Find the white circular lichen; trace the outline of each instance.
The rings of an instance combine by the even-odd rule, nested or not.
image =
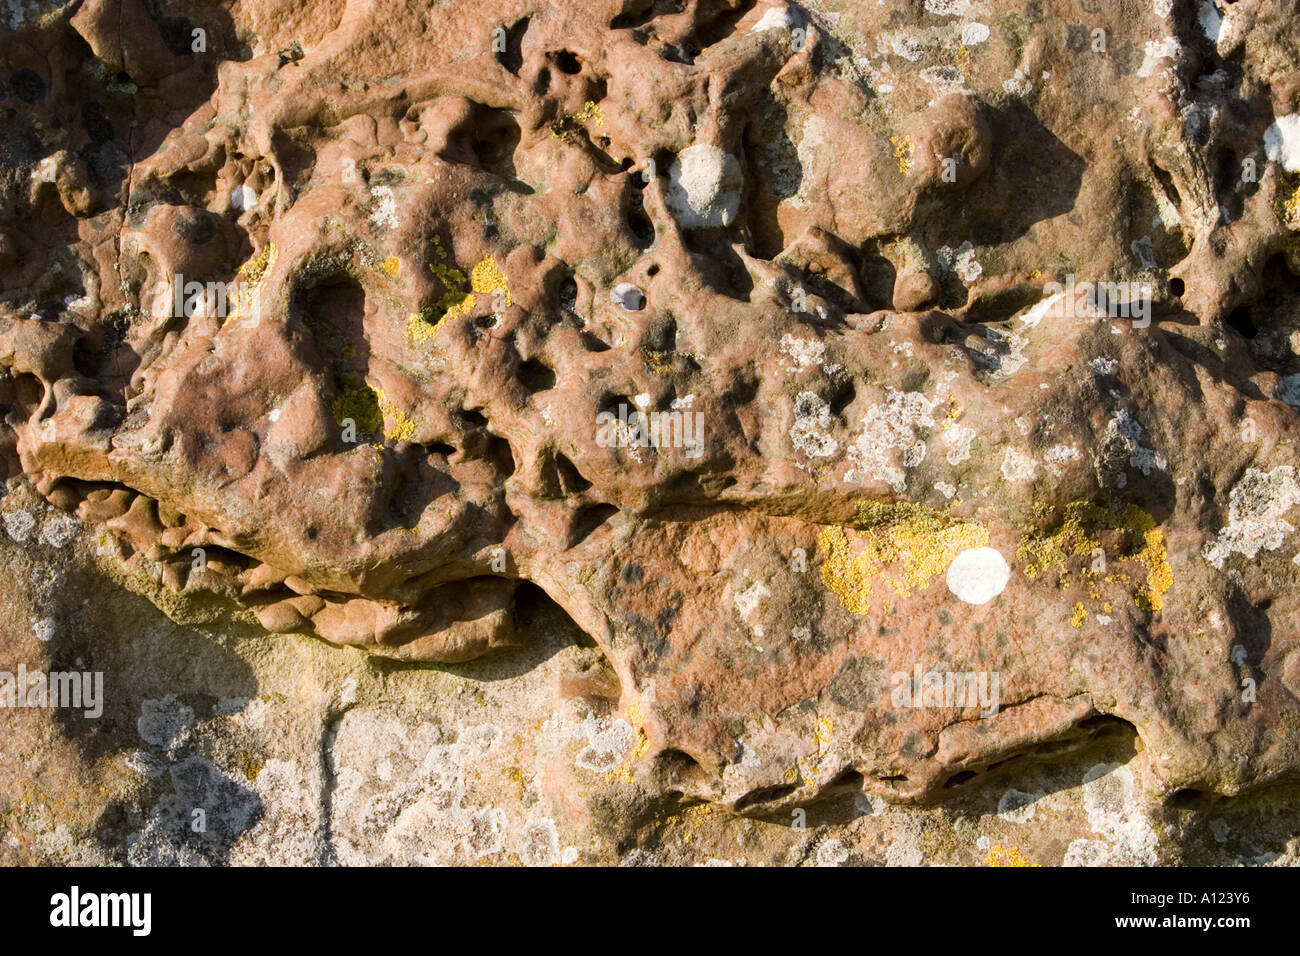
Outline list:
[[[1300,112],[1276,118],[1273,124],[1269,126],[1264,135],[1265,154],[1269,160],[1280,164],[1288,173],[1300,172]]]
[[[43,525],[42,533],[46,542],[55,547],[62,548],[71,542],[75,537],[79,526],[77,521],[69,516],[63,515],[53,515]]]
[[[1010,569],[1006,561],[997,550],[988,546],[960,551],[949,567],[946,577],[947,584],[951,592],[961,600],[969,604],[982,605],[1001,594],[1009,581]]]
[[[750,30],[751,33],[763,32],[771,30],[784,29],[790,29],[800,26],[802,21],[797,11],[788,5],[785,4],[769,8]]]
[[[5,514],[3,519],[6,531],[13,540],[20,543],[25,542],[30,536],[36,524],[36,520],[30,512],[24,511],[13,511]]]
[[[728,227],[739,213],[742,183],[742,172],[738,160],[718,147],[708,144],[695,144],[680,152],[669,168],[664,198],[669,210],[680,225],[687,229]]]

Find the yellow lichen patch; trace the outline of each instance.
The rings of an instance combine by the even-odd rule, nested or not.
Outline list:
[[[644,730],[646,716],[638,704],[633,703],[628,706],[625,720],[635,729],[637,736],[637,741],[627,756],[620,765],[606,775],[607,782],[620,781],[626,783],[633,783],[632,770],[641,757],[645,754],[649,747],[649,740]]]
[[[994,844],[983,860],[984,865],[996,867],[1037,867],[1042,865],[1031,861],[1021,852],[1017,846],[1005,846]]]
[[[964,411],[963,406],[954,398],[949,398],[948,408],[943,422],[940,427],[940,431],[945,431],[952,426],[955,422],[959,420]]]
[[[822,580],[848,610],[861,614],[869,611],[871,588],[878,577],[901,598],[908,598],[929,586],[934,577],[944,573],[959,552],[986,545],[990,536],[985,526],[963,519],[948,518],[918,504],[863,502],[858,505],[856,521],[863,531],[827,526],[819,535],[818,546],[826,555],[822,567]]]
[[[236,276],[233,301],[229,303],[228,317],[232,319],[240,316],[244,310],[249,307],[256,298],[261,282],[266,274],[273,266],[278,256],[278,248],[272,243],[268,242],[250,259],[239,267]]]
[[[445,318],[457,318],[470,314],[476,303],[476,297],[471,293],[461,293],[452,291],[446,294],[437,302],[434,308],[440,315],[435,324],[440,324]]]
[[[836,594],[843,606],[853,613],[864,614],[870,610],[870,593],[878,565],[874,553],[853,554],[847,532],[841,528],[828,526],[819,534],[818,546],[826,555],[822,568],[823,583]]]
[[[890,141],[894,148],[894,155],[900,172],[905,175],[910,173],[912,149],[910,140],[906,135],[900,136],[890,136]]]
[[[582,109],[572,117],[576,122],[583,123],[590,121],[596,126],[604,125],[605,119],[602,109],[595,101],[587,101]]]
[[[396,256],[389,256],[379,263],[379,269],[391,277],[396,277],[399,271],[400,266],[400,262]]]
[[[666,376],[672,374],[675,369],[671,361],[672,353],[667,351],[659,351],[644,349],[642,353],[646,365],[655,375]]]
[[[506,276],[491,257],[482,260],[474,266],[468,279],[463,272],[445,263],[446,254],[439,239],[434,238],[435,262],[429,264],[429,269],[447,289],[444,294],[420,316],[408,317],[407,334],[413,343],[419,345],[426,344],[443,320],[459,318],[468,315],[477,304],[477,295],[502,295],[506,306],[513,304]],[[421,320],[429,327],[427,332],[419,326]]]
[[[1064,587],[1069,583],[1068,558],[1094,555],[1098,551],[1110,561],[1133,560],[1144,567],[1146,574],[1145,583],[1138,588],[1135,598],[1141,608],[1156,611],[1163,610],[1163,596],[1173,585],[1173,574],[1162,532],[1151,515],[1136,505],[1130,503],[1121,511],[1114,511],[1089,501],[1076,501],[1067,505],[1057,529],[1046,532],[1030,528],[1024,535],[1017,550],[1017,558],[1027,562],[1023,572],[1031,579],[1051,570],[1058,571],[1058,585]],[[1103,531],[1122,532],[1128,540],[1130,552],[1114,554],[1106,551],[1097,535]],[[1114,584],[1127,584],[1129,580],[1123,573],[1107,574],[1102,580]],[[1090,567],[1082,577],[1091,583],[1100,572]]]
[[[1072,610],[1072,614],[1070,622],[1073,627],[1078,628],[1082,628],[1088,619],[1088,614],[1082,602],[1076,602]]]
[[[391,441],[404,441],[412,438],[416,430],[416,423],[400,409],[390,402],[381,389],[375,389],[380,409],[384,417],[384,436]]]
[[[332,410],[336,421],[342,428],[350,419],[354,424],[358,434],[370,434],[380,431],[383,427],[383,413],[380,406],[379,396],[375,389],[367,385],[345,389],[332,401]]]
[[[926,506],[912,502],[894,502],[860,501],[855,504],[854,525],[860,529],[871,528],[902,523],[908,521],[923,521],[931,517],[940,520],[938,515]]]
[[[433,340],[438,329],[442,322],[445,315],[432,322],[428,322],[418,313],[410,313],[407,320],[406,333],[408,341],[415,346],[421,347],[429,345]]]
[[[1143,516],[1152,523],[1152,527],[1143,531],[1144,544],[1135,559],[1147,569],[1147,579],[1145,592],[1139,597],[1155,611],[1161,611],[1163,607],[1163,595],[1173,586],[1173,574],[1163,536],[1163,531],[1154,527],[1154,520],[1143,512]]]
[[[813,741],[816,746],[816,750],[814,754],[797,757],[793,783],[801,778],[806,781],[814,781],[817,777],[817,770],[821,763],[822,757],[828,750],[834,734],[834,723],[829,717],[821,717],[815,724],[813,734]]]
[[[237,274],[238,281],[242,284],[254,285],[260,283],[265,274],[274,264],[278,256],[278,248],[272,243],[268,242],[247,262],[240,267]]]
[[[416,424],[411,418],[387,399],[382,390],[366,385],[346,389],[333,400],[332,409],[336,421],[342,428],[349,419],[354,423],[357,435],[372,434],[382,431],[386,439],[393,441],[409,440],[416,432]]]
[[[527,791],[527,785],[525,776],[521,768],[516,765],[512,765],[504,771],[504,775],[514,783],[518,790],[518,797],[521,799],[525,798]]]
[[[819,751],[824,749],[831,741],[833,737],[834,725],[832,720],[826,716],[818,720],[814,730],[814,741],[818,744]]]
[[[1101,507],[1087,501],[1075,501],[1066,506],[1062,519],[1056,530],[1050,533],[1029,532],[1023,537],[1017,550],[1017,557],[1027,562],[1023,569],[1026,576],[1032,580],[1042,573],[1055,568],[1061,569],[1063,579],[1067,558],[1071,555],[1089,555],[1100,545],[1088,532],[1088,528],[1095,526],[1106,512]]]
[[[1300,174],[1290,175],[1283,173],[1280,180],[1277,196],[1277,212],[1283,223],[1293,230],[1300,230]]]
[[[718,812],[713,805],[706,803],[698,803],[686,808],[680,816],[669,817],[665,822],[671,824],[681,824],[683,831],[682,836],[683,842],[690,843],[696,839],[701,829],[705,828],[717,818]]]
[[[956,51],[955,61],[955,65],[963,75],[968,77],[971,75],[972,63],[972,57],[971,50],[964,44],[959,44]]]
[[[463,286],[466,282],[466,276],[462,271],[447,263],[448,255],[442,244],[440,237],[435,236],[433,240],[434,261],[429,263],[428,267],[433,275],[444,285],[449,292]]]
[[[489,257],[476,264],[471,271],[470,284],[473,292],[486,295],[491,295],[499,293],[504,295],[504,304],[508,306],[512,304],[507,278],[497,265],[494,259]]]

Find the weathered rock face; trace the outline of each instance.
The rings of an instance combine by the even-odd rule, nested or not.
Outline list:
[[[586,740],[576,756],[493,713],[493,703],[429,703],[429,721],[336,688],[318,695],[337,814],[316,860],[491,858],[505,846],[505,810],[463,800],[466,767],[491,753],[536,762],[518,799],[553,801],[547,825],[522,840],[562,859],[565,826],[640,835],[666,799],[774,818],[850,791],[867,801],[932,803],[1072,752],[1128,746],[1130,788],[1229,794],[1293,778],[1300,767],[1300,542],[1291,523],[1300,500],[1300,28],[1289,2],[1098,4],[967,2],[793,5],[735,0],[431,6],[332,2],[221,5],[92,1],[13,5],[4,39],[0,215],[0,397],[10,486],[35,489],[97,548],[102,566],[182,622],[255,621],[289,647],[313,646],[295,633],[361,649],[376,674],[428,674],[411,663],[514,659],[561,631],[595,641],[529,685],[556,695]],[[145,859],[190,858],[165,837],[194,802],[227,804],[236,838],[255,824],[254,799],[223,791],[215,764],[172,765],[173,798],[132,845]],[[392,784],[371,739],[429,775]],[[303,792],[304,833],[322,828],[319,796]],[[626,794],[592,797],[589,774]]]

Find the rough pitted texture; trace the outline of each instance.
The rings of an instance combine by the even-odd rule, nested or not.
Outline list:
[[[283,641],[275,693],[292,695],[307,656],[336,654],[293,634],[361,648],[362,689],[304,688],[303,740],[326,740],[326,781],[306,782],[283,760],[274,772],[302,792],[303,831],[332,835],[302,861],[490,862],[518,838],[520,862],[572,862],[571,833],[617,834],[583,859],[626,855],[673,801],[742,825],[856,794],[868,806],[958,799],[1077,750],[1123,761],[1124,800],[1285,784],[1300,768],[1300,541],[1293,528],[1300,502],[1300,32],[1296,2],[1018,4],[978,0],[790,5],[762,0],[461,4],[345,2],[209,4],[88,1],[9,4],[0,144],[0,442],[12,489],[5,529],[36,535],[29,487],[54,507],[42,540],[93,542],[100,567],[183,623],[266,630],[238,658]],[[266,802],[152,731],[175,789],[132,840],[132,861],[214,856],[179,839],[186,805],[213,801],[246,861],[274,857],[295,830],[238,845]],[[481,657],[533,661],[527,700],[389,702],[381,684]],[[1090,787],[1119,785],[1104,760],[1076,779],[1094,835],[1068,843],[1075,862],[1156,862],[1162,831],[1111,833]],[[895,676],[930,670],[998,676],[996,714],[957,705],[898,706]],[[512,759],[521,801],[553,804],[535,828],[465,790],[471,766]],[[765,860],[881,861],[843,834],[795,852],[774,836],[752,836]],[[1150,323],[1098,312],[1072,282],[1149,288]],[[639,409],[700,430],[654,447],[601,415]],[[236,284],[228,298],[176,313],[176,277]],[[583,634],[561,664],[519,647]],[[194,705],[160,698],[161,723],[197,726]],[[14,642],[34,641],[17,617],[5,624]],[[314,785],[333,789],[325,822]]]

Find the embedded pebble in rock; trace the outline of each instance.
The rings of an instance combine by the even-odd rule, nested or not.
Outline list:
[[[893,287],[892,300],[893,308],[900,312],[916,312],[933,306],[938,303],[941,291],[940,283],[927,273],[905,273],[898,276]]]
[[[992,132],[983,114],[983,107],[974,98],[958,93],[951,93],[937,100],[934,105],[910,120],[908,133],[912,171],[929,184],[968,187],[989,167],[993,153]]]
[[[635,312],[644,309],[646,304],[644,293],[635,286],[628,283],[622,283],[611,289],[611,301],[618,305],[626,311]]]
[[[240,186],[231,193],[230,204],[233,209],[240,211],[246,211],[253,208],[256,204],[257,200],[257,194],[253,188],[246,184]]]
[[[982,547],[963,551],[954,558],[947,571],[946,581],[951,592],[964,602],[976,605],[986,604],[1004,591],[1010,578],[1010,568],[1001,554],[995,549]]]
[[[18,708],[0,766],[3,862],[573,865],[1296,862],[1299,849],[1300,563],[1300,107],[1294,11],[1276,1],[1110,8],[1102,54],[1080,9],[989,0],[428,3],[53,1],[7,5],[0,41],[0,464],[4,469],[0,670],[105,670],[104,720]],[[996,679],[996,707],[893,693],[918,673]],[[183,829],[189,803],[218,821],[205,838]]]

